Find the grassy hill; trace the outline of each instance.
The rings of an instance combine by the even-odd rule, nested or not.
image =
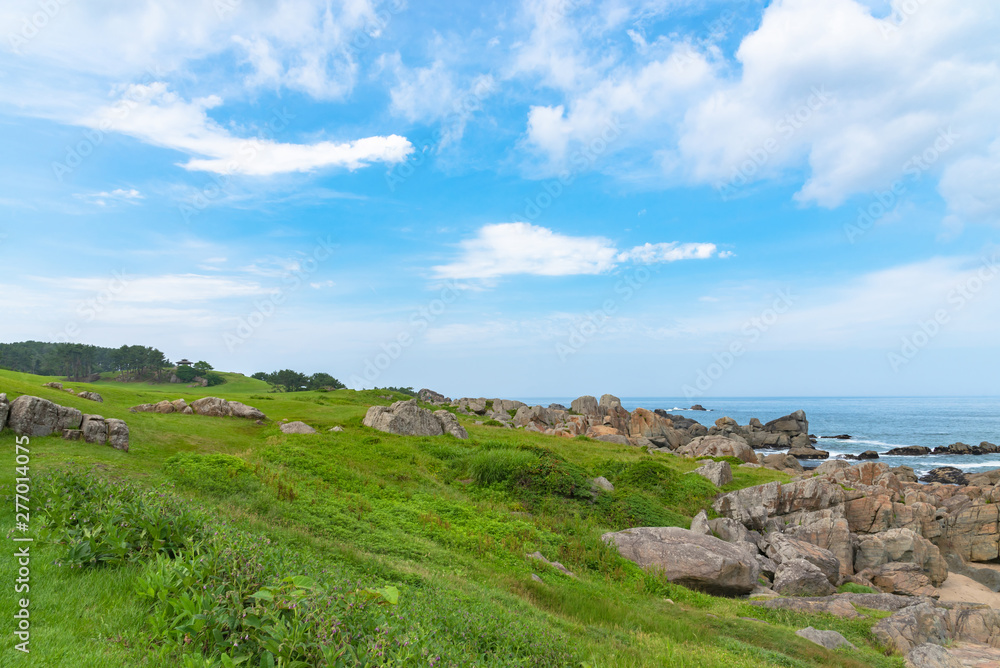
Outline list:
[[[265,383],[230,373],[226,385],[210,388],[105,382],[65,385],[102,393],[101,405],[41,385],[55,379],[0,370],[0,393],[37,395],[63,405],[126,420],[131,429],[131,452],[53,437],[32,439],[30,446],[33,533],[48,540],[34,543],[31,576],[31,655],[16,652],[8,640],[0,649],[0,665],[67,666],[391,665],[636,666],[903,666],[901,657],[886,657],[869,632],[883,612],[855,621],[760,609],[740,600],[717,598],[684,589],[638,569],[599,541],[603,532],[641,525],[684,525],[720,491],[698,476],[684,476],[697,462],[586,439],[566,439],[479,425],[460,415],[472,438],[393,436],[361,426],[367,407],[400,399],[383,391],[269,394]],[[214,395],[256,406],[271,419],[263,427],[246,420],[174,414],[128,413],[129,406],[182,397],[190,400]],[[3,525],[14,527],[15,435],[0,433]],[[808,625],[841,631],[859,649],[830,652],[793,634]],[[734,469],[735,479],[726,491],[785,477],[767,469]],[[305,421],[321,431],[317,436],[282,435],[276,424],[282,419]],[[588,480],[600,474],[612,480],[617,490],[593,497]],[[564,564],[576,578],[525,557],[535,551]],[[18,576],[15,559],[2,557],[0,579],[10,584]],[[0,617],[12,620],[16,596],[0,595]],[[305,663],[281,662],[295,655]]]

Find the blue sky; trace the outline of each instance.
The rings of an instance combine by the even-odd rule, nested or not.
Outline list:
[[[0,311],[0,340],[69,340],[113,346],[138,343],[159,347],[171,358],[207,359],[219,369],[328,371],[352,386],[424,385],[454,396],[558,396],[610,392],[625,396],[958,395],[997,394],[1000,305],[997,224],[1000,219],[1000,7],[990,0],[809,1],[559,0],[472,4],[362,0],[110,0],[98,4],[57,0],[9,0],[0,9]]]

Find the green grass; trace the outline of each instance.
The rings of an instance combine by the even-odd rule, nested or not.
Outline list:
[[[720,666],[903,666],[901,657],[886,657],[869,632],[879,612],[857,621],[761,609],[739,600],[716,598],[670,584],[620,558],[599,539],[603,532],[638,525],[684,526],[721,491],[698,476],[683,475],[704,463],[581,438],[568,439],[474,424],[475,417],[458,416],[471,439],[405,437],[375,432],[360,425],[368,406],[406,398],[386,391],[269,393],[266,384],[234,374],[225,385],[210,388],[106,382],[64,385],[101,392],[106,402],[99,405],[41,385],[51,379],[0,370],[0,393],[37,395],[82,410],[127,420],[131,430],[131,452],[51,437],[31,440],[31,478],[62,468],[151,490],[163,484],[209,523],[238,533],[247,546],[262,546],[272,577],[308,573],[332,588],[398,588],[401,601],[388,625],[394,640],[410,636],[459,665]],[[155,622],[160,607],[133,594],[156,560],[80,569],[55,566],[61,547],[38,544],[32,564],[32,654],[28,662],[6,644],[0,652],[0,665],[93,666],[174,666],[185,654]],[[182,397],[189,400],[215,395],[257,406],[272,420],[262,427],[240,419],[128,412],[129,406]],[[832,653],[793,635],[807,625],[838,630],[860,649]],[[776,471],[733,467],[734,481],[722,491],[788,478]],[[0,463],[3,524],[10,529],[14,519],[10,494],[15,462]],[[316,436],[283,435],[275,424],[282,419],[305,421],[321,431]],[[524,557],[537,550],[576,573],[575,580]],[[615,484],[615,493],[592,492],[588,480],[602,474]],[[13,595],[0,596],[0,617],[12,619]],[[13,580],[14,560],[0,556],[0,577]],[[0,434],[0,449],[13,454],[15,437],[8,430]]]

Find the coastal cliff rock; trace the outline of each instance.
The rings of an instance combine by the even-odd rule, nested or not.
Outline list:
[[[728,438],[718,435],[708,435],[693,439],[690,443],[677,449],[677,454],[693,457],[718,457],[731,456],[736,457],[747,463],[758,463],[758,459],[752,448],[741,438]]]
[[[675,527],[640,527],[603,535],[602,540],[616,547],[621,555],[643,568],[661,570],[669,581],[709,593],[721,595],[742,595],[751,592],[756,585],[759,572],[756,562],[748,558],[748,552],[741,548],[716,538]]]

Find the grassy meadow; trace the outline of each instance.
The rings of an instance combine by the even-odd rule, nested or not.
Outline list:
[[[675,586],[630,564],[600,542],[601,533],[631,526],[684,526],[721,491],[699,476],[686,475],[698,462],[583,438],[567,439],[486,426],[459,415],[471,438],[394,436],[361,426],[367,407],[405,397],[380,391],[270,393],[266,383],[229,373],[226,384],[210,388],[108,382],[63,384],[103,394],[102,405],[41,385],[55,379],[0,370],[0,393],[32,395],[129,423],[131,452],[49,436],[30,440],[32,491],[31,654],[17,652],[10,633],[0,649],[2,666],[501,666],[855,667],[904,665],[877,645],[869,629],[885,612],[854,621],[753,608],[746,600],[717,598]],[[133,405],[183,397],[189,401],[213,395],[257,406],[270,418],[263,427],[244,419],[128,412]],[[3,527],[14,527],[15,436],[8,430],[0,434]],[[839,630],[859,649],[830,652],[793,634],[809,626]],[[15,608],[16,559],[0,556],[0,617],[11,621]],[[734,468],[735,479],[724,491],[786,478],[775,470]],[[318,435],[283,435],[277,426],[281,419],[301,420],[320,430]],[[567,566],[574,578],[525,556],[536,551]],[[590,480],[602,474],[615,484],[614,493],[592,493]]]

